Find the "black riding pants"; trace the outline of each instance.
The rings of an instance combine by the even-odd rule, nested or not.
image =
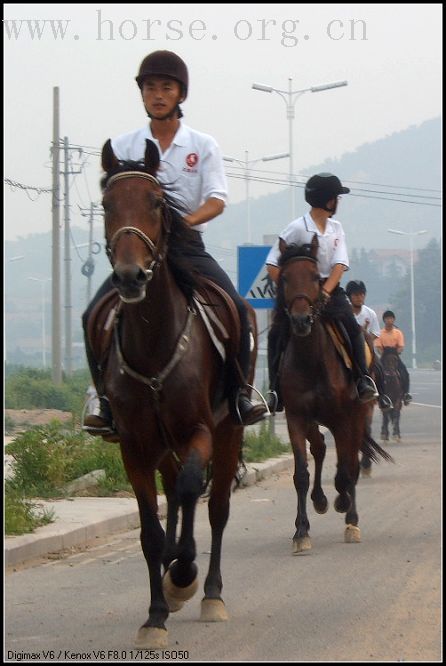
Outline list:
[[[188,248],[184,250],[183,257],[189,258],[192,269],[216,282],[234,301],[240,318],[241,330],[241,337],[239,355],[238,359],[242,373],[246,379],[249,373],[250,359],[249,321],[245,304],[228,276],[217,262],[206,250],[200,232],[196,231],[196,238],[194,243],[190,243]],[[88,341],[87,330],[87,323],[89,315],[98,301],[113,288],[110,275],[98,290],[82,317],[85,339],[87,357],[95,384],[99,392],[97,384],[98,379],[97,364]]]

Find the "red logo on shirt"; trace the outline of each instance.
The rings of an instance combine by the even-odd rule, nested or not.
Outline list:
[[[198,162],[199,158],[197,154],[195,153],[191,153],[186,156],[186,164],[191,168],[195,166]]]

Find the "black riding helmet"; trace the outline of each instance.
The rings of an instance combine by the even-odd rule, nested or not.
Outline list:
[[[312,207],[321,208],[333,214],[334,210],[327,208],[327,204],[330,200],[335,199],[341,194],[345,194],[350,192],[350,188],[344,187],[338,177],[333,174],[324,172],[315,175],[310,178],[305,185],[305,199]]]
[[[166,50],[160,50],[151,53],[144,58],[140,66],[138,74],[135,79],[140,89],[142,89],[143,83],[146,77],[151,76],[163,76],[174,79],[181,84],[182,88],[183,99],[186,99],[188,91],[189,79],[187,66],[181,58],[173,52]]]
[[[366,287],[363,281],[358,280],[354,280],[347,283],[345,290],[348,297],[349,297],[353,294],[366,294],[367,292]]]

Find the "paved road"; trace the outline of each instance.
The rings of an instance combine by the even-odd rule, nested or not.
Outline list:
[[[414,404],[403,411],[402,423],[403,442],[388,445],[396,463],[374,465],[372,478],[359,480],[358,507],[363,540],[360,544],[343,544],[343,517],[333,511],[335,459],[331,438],[322,480],[331,506],[327,515],[319,516],[310,508],[313,549],[308,555],[293,557],[290,552],[296,502],[289,472],[234,494],[231,516],[225,536],[223,559],[224,597],[231,621],[219,624],[198,623],[200,594],[168,621],[170,650],[186,651],[192,661],[419,661],[441,661],[441,619],[440,568],[441,564],[440,389],[440,373],[413,372]],[[140,550],[137,530],[96,543],[95,547],[67,558],[19,570],[6,577],[6,656],[19,658],[24,653],[35,653],[42,660],[75,661],[66,650],[93,662],[97,656],[120,661],[142,660],[132,644],[137,627],[145,621],[148,602],[145,565]],[[198,565],[202,584],[208,562],[209,536],[205,504],[200,505],[197,516]],[[379,432],[378,418],[372,430]]]

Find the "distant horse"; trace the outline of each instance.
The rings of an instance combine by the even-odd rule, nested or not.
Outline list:
[[[325,513],[328,509],[328,502],[321,486],[321,473],[326,450],[324,439],[318,428],[319,424],[325,425],[334,437],[337,454],[337,468],[335,486],[338,493],[334,505],[336,511],[346,514],[345,542],[360,542],[355,491],[359,473],[359,455],[360,448],[376,462],[378,454],[388,460],[392,459],[367,433],[367,417],[369,406],[360,402],[351,373],[340,358],[324,323],[324,310],[321,298],[321,282],[317,264],[318,241],[315,233],[310,246],[288,246],[281,256],[277,301],[277,308],[285,312],[289,320],[289,334],[281,365],[280,385],[295,462],[294,480],[297,496],[296,532],[293,537],[293,553],[297,554],[311,548],[306,502],[309,485],[306,440],[310,441],[310,451],[315,461],[315,477],[311,497],[316,513]]]
[[[393,409],[383,412],[383,418],[381,432],[381,438],[384,442],[389,440],[389,424],[392,423],[392,438],[397,441],[401,440],[400,425],[400,417],[404,394],[400,374],[398,370],[399,355],[395,348],[391,347],[384,347],[381,360],[384,376],[384,386],[385,392],[391,399],[393,403]]]
[[[201,313],[205,299],[193,299],[194,290],[190,275],[181,266],[181,248],[194,233],[171,207],[155,175],[159,166],[159,153],[153,142],[147,141],[144,164],[118,162],[113,153],[111,142],[107,141],[102,152],[102,165],[106,175],[102,181],[107,251],[113,267],[113,283],[119,295],[116,319],[107,357],[103,367],[105,387],[119,436],[123,462],[138,503],[141,525],[141,545],[149,570],[151,599],[148,619],[138,631],[136,645],[154,650],[167,646],[166,621],[170,612],[177,610],[197,591],[196,547],[193,534],[196,503],[203,489],[204,472],[212,461],[212,485],[208,506],[212,535],[209,569],[204,585],[201,615],[202,621],[220,621],[228,618],[221,596],[222,582],[220,566],[223,531],[228,519],[231,487],[237,469],[243,431],[229,416],[225,388],[226,368]],[[168,504],[166,534],[162,528],[157,513],[156,469],[161,473]],[[217,320],[216,312],[221,310],[227,332],[232,330],[224,295],[212,291],[213,321]],[[180,507],[182,518],[180,534],[177,542],[176,531]],[[254,312],[249,308],[252,329],[256,334]]]

